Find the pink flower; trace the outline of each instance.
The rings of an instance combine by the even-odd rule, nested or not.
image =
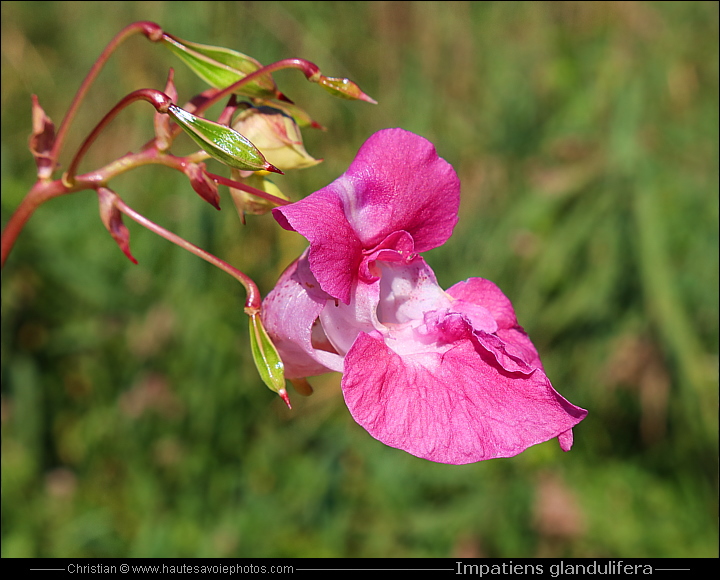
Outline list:
[[[374,134],[362,147],[347,172],[326,187],[293,204],[272,211],[283,228],[296,231],[308,239],[311,247],[285,271],[263,304],[263,320],[285,363],[287,378],[300,378],[332,371],[343,372],[342,391],[353,418],[375,438],[388,445],[432,461],[460,464],[516,455],[532,445],[557,437],[563,451],[572,447],[572,428],[588,414],[559,395],[546,377],[535,348],[517,321],[512,305],[494,283],[474,277],[443,292],[429,266],[418,253],[440,246],[449,238],[457,221],[460,185],[453,168],[437,154],[431,142],[402,129],[387,129]]]

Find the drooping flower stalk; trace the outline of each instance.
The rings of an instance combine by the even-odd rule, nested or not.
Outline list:
[[[51,157],[53,161],[57,160],[68,130],[87,92],[99,73],[114,51],[128,38],[137,33],[143,33],[150,41],[157,42],[162,36],[162,28],[153,22],[141,21],[129,25],[122,30],[111,40],[93,65],[80,86],[58,129],[56,139],[52,149]]]
[[[209,177],[218,183],[226,186],[245,191],[255,196],[259,197],[279,206],[291,204],[291,201],[272,195],[259,189],[231,179],[212,173],[206,172]]]
[[[1,262],[3,266],[20,232],[37,207],[51,198],[84,190],[93,190],[97,193],[101,220],[119,247],[132,262],[137,263],[129,248],[129,232],[122,219],[123,215],[228,273],[243,285],[247,293],[245,311],[250,319],[252,354],[263,382],[290,406],[285,386],[284,365],[276,348],[265,329],[261,315],[261,298],[256,284],[243,272],[136,212],[106,185],[111,179],[131,169],[148,164],[159,164],[183,172],[193,188],[203,199],[220,210],[217,184],[227,185],[243,222],[246,213],[264,214],[274,206],[284,206],[290,203],[277,186],[265,177],[270,172],[282,174],[282,170],[306,167],[319,163],[304,150],[298,126],[322,127],[277,89],[273,79],[263,77],[283,68],[300,68],[307,78],[339,97],[374,102],[350,80],[324,77],[316,65],[300,59],[288,59],[263,67],[257,60],[232,50],[182,41],[164,33],[160,26],[151,22],[137,22],[125,28],[110,41],[83,80],[57,132],[52,122],[33,95],[33,127],[29,145],[38,169],[36,182],[10,218],[2,234]],[[178,106],[173,69],[169,72],[164,92],[147,88],[134,91],[119,101],[100,121],[83,141],[60,179],[51,179],[70,127],[92,83],[111,55],[124,40],[139,32],[154,42],[170,40],[173,51],[203,78],[215,86],[191,99],[184,109]],[[78,169],[87,152],[102,132],[124,108],[139,100],[150,102],[156,111],[153,121],[156,136],[135,153],[128,154],[98,169],[78,176]],[[202,149],[183,158],[169,152],[174,138],[183,129]],[[253,120],[249,125],[245,116],[237,128],[231,126],[236,109],[250,107],[250,103],[239,103],[235,94],[245,95],[264,110],[252,108]],[[209,172],[204,162],[209,156],[230,167],[232,180]],[[233,92],[218,121],[203,118],[204,110]],[[278,160],[278,167],[268,161],[262,151],[244,134],[245,128]],[[310,388],[300,383],[299,392],[309,394]]]
[[[230,275],[241,283],[247,292],[247,296],[245,304],[245,312],[250,316],[259,314],[261,307],[261,295],[254,281],[241,271],[199,247],[148,219],[131,208],[119,197],[114,202],[116,207],[124,214],[149,230],[208,262]]]

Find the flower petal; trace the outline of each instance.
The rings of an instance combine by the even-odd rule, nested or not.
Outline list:
[[[321,288],[331,296],[340,300],[346,304],[350,302],[352,282],[356,277],[362,258],[362,245],[345,217],[340,199],[331,191],[325,188],[293,204],[273,210],[273,216],[284,229],[296,231],[310,241],[309,264]]]
[[[441,245],[449,238],[456,224],[459,205],[460,183],[455,171],[449,163],[438,156],[434,146],[424,138],[403,129],[396,128],[378,131],[364,143],[346,173],[327,187],[341,197],[347,218],[366,249],[372,248],[394,231],[405,230],[415,239],[415,252],[423,252]]]
[[[313,288],[312,276],[303,257],[286,269],[273,289],[263,302],[261,312],[264,325],[279,352],[285,367],[285,378],[302,378],[328,372],[332,370],[341,372],[343,368],[342,357],[332,351],[332,347],[323,339],[323,335],[319,330],[318,318],[329,297],[318,288]]]
[[[442,463],[463,464],[493,458],[514,456],[530,446],[561,436],[560,442],[567,447],[569,443],[568,431],[586,416],[586,411],[572,405],[555,391],[545,375],[539,369],[527,376],[508,373],[498,366],[491,357],[481,356],[470,339],[459,339],[448,350],[400,356],[387,347],[381,339],[362,333],[345,357],[345,372],[342,383],[345,400],[354,419],[374,437],[387,445],[401,449],[419,457]]]
[[[373,134],[361,148],[347,172],[326,187],[293,204],[273,210],[273,215],[282,227],[298,232],[310,241],[310,265],[320,285],[328,294],[348,304],[353,281],[357,278],[358,268],[363,258],[363,250],[370,252],[395,232],[404,231],[413,239],[415,252],[423,252],[443,244],[450,236],[458,218],[460,184],[452,166],[438,156],[433,145],[422,137],[401,129],[386,129]],[[396,239],[407,247],[407,237],[401,236]]]
[[[471,278],[467,280],[456,284],[446,291],[449,295],[466,303],[474,304],[484,307],[496,320],[498,328],[495,334],[501,339],[504,344],[503,351],[511,356],[519,359],[532,368],[543,369],[538,353],[534,346],[523,329],[518,323],[512,304],[496,284],[488,280],[480,278]],[[462,305],[457,310],[462,311]],[[514,369],[506,367],[508,371]]]

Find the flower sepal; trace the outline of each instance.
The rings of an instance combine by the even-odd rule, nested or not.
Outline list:
[[[55,168],[55,164],[50,155],[55,141],[55,128],[53,123],[42,108],[39,103],[37,96],[33,94],[32,99],[32,133],[29,139],[29,148],[36,161],[38,178],[42,180],[50,178]]]
[[[129,232],[122,219],[122,214],[115,204],[115,202],[118,197],[116,193],[109,189],[104,187],[97,188],[100,216],[103,223],[121,250],[134,264],[138,263],[130,251],[129,244]]]
[[[217,184],[207,175],[205,163],[191,163],[186,166],[185,172],[190,181],[191,185],[196,193],[203,199],[209,203],[218,210],[221,209],[219,204],[220,200]]]

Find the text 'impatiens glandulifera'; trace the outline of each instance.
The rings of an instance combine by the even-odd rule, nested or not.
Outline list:
[[[420,253],[442,245],[450,237],[457,221],[460,183],[451,165],[438,156],[433,145],[422,137],[401,129],[387,129],[374,134],[361,148],[347,172],[326,187],[293,204],[272,210],[281,227],[301,233],[311,245],[284,273],[263,304],[261,317],[281,355],[287,379],[298,379],[330,371],[342,371],[342,392],[353,418],[380,442],[434,462],[464,464],[492,458],[513,456],[534,445],[557,437],[562,450],[569,451],[573,442],[572,430],[588,413],[557,394],[545,374],[536,350],[517,320],[511,302],[492,281],[473,277],[444,291]]]

